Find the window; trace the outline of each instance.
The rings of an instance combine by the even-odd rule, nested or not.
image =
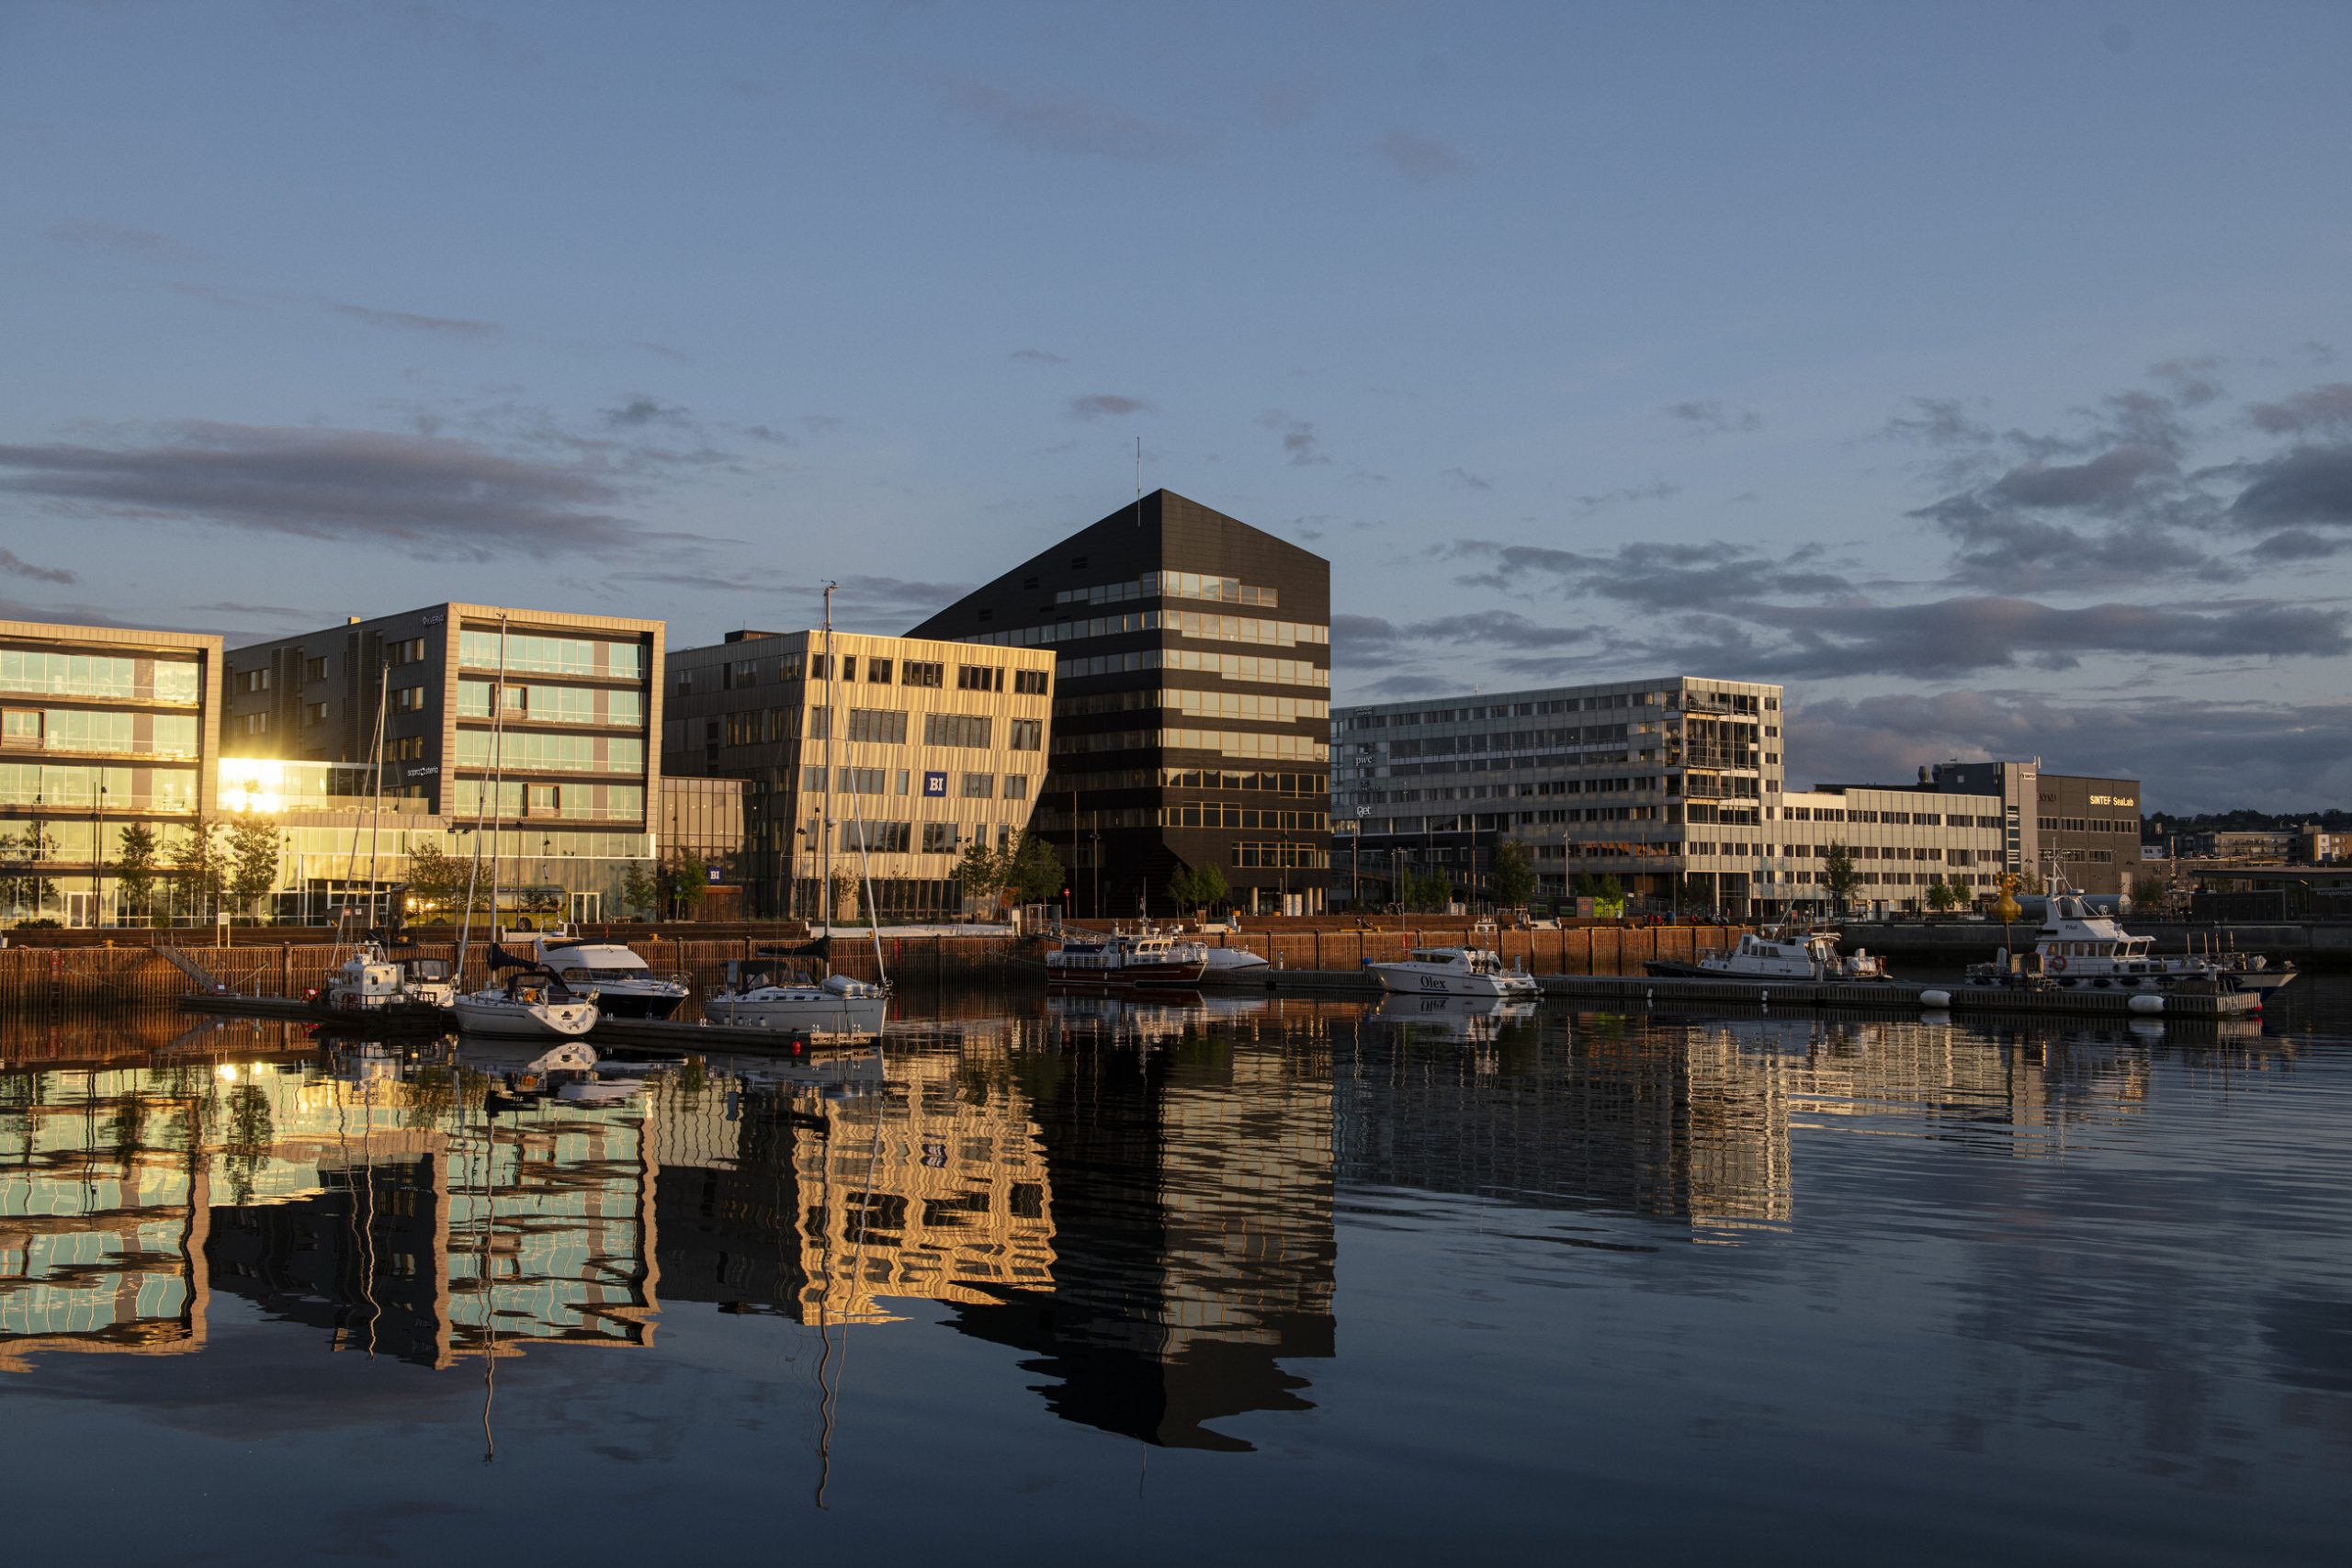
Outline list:
[[[866,660],[866,678],[869,683],[881,684],[890,684],[893,678],[893,659],[870,656]]]
[[[904,853],[910,850],[912,824],[905,821],[876,821],[854,818],[839,823],[839,849],[846,852]]]
[[[561,790],[560,785],[534,784],[527,786],[526,805],[526,815],[534,817],[560,816]]]
[[[829,679],[829,656],[820,654],[811,654],[808,661],[808,678],[812,681],[824,681]]]
[[[324,724],[327,720],[329,705],[322,702],[304,705],[304,724],[313,726]]]
[[[1041,720],[1014,718],[1009,721],[1008,745],[1011,750],[1017,751],[1035,751],[1041,749],[1043,725]]]
[[[1001,691],[1003,671],[1001,667],[961,665],[958,669],[957,689],[966,691],[992,692]]]
[[[897,771],[894,793],[899,795],[908,795],[910,791],[910,770],[901,769]]]
[[[910,687],[940,688],[944,683],[944,663],[909,660],[904,661],[902,684]]]
[[[958,829],[956,823],[927,822],[922,825],[922,852],[953,854],[957,852]]]
[[[0,739],[7,743],[39,747],[43,737],[43,713],[40,710],[10,709],[0,719]]]
[[[839,679],[843,682],[853,682],[856,681],[857,659],[853,655],[841,656],[841,670]]]
[[[389,760],[399,761],[421,760],[425,753],[425,738],[422,736],[410,736],[392,739],[387,742],[386,753]]]
[[[820,740],[830,739],[830,716],[831,709],[824,707],[813,707],[808,710],[808,739]]]
[[[269,715],[265,712],[243,716],[237,722],[238,732],[249,735],[266,734],[269,724]]]
[[[901,710],[853,709],[850,713],[846,737],[849,741],[885,744],[904,744],[907,733],[907,714]]]
[[[237,675],[233,688],[241,694],[252,694],[268,691],[270,684],[270,671],[265,667],[242,671]]]
[[[924,745],[985,750],[990,743],[990,719],[984,716],[932,713],[925,716]]]
[[[307,658],[304,662],[303,679],[306,683],[327,680],[328,661],[324,657]]]
[[[808,766],[803,768],[802,789],[804,793],[814,793],[822,791],[825,786],[826,770],[821,766]]]
[[[425,687],[420,685],[391,688],[390,705],[393,711],[399,713],[421,712],[424,706]]]
[[[1009,800],[1026,799],[1028,795],[1027,785],[1028,782],[1026,775],[1010,774],[1003,777],[1002,796]]]
[[[995,775],[989,773],[967,773],[962,775],[962,794],[965,798],[989,798],[993,796]]]
[[[885,793],[886,770],[876,768],[842,768],[837,770],[837,787],[840,792],[854,795],[881,795]]]
[[[1015,672],[1015,690],[1017,694],[1039,695],[1045,694],[1048,692],[1049,672],[1042,670],[1022,670]]]
[[[425,645],[424,638],[414,638],[388,644],[385,650],[385,660],[388,665],[397,667],[424,660]],[[497,661],[494,648],[487,662],[494,665]],[[495,634],[488,634],[494,645],[496,640]],[[469,658],[466,662],[485,662]]]

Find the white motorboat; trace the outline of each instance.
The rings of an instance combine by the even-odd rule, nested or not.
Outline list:
[[[1406,960],[1385,962],[1366,961],[1365,967],[1375,975],[1386,991],[1434,996],[1500,998],[1535,999],[1541,995],[1537,981],[1522,970],[1505,968],[1498,954],[1489,950],[1460,948],[1413,949]]]
[[[313,997],[314,1006],[334,1021],[379,1028],[438,1031],[447,1028],[453,987],[447,960],[393,956],[385,943],[372,939],[358,943]]]
[[[1965,979],[1972,987],[2044,983],[2066,989],[2161,991],[2189,985],[2241,990],[2272,991],[2290,982],[2298,972],[2290,963],[2272,968],[2264,955],[2237,953],[2155,954],[2153,938],[2128,933],[2115,918],[2097,913],[2080,893],[2064,889],[2049,896],[2032,952],[2012,954],[2004,947],[1992,963],[1970,966]]]
[[[1204,945],[1207,962],[1200,978],[1206,983],[1250,976],[1270,967],[1267,959],[1244,948],[1208,946]]]
[[[573,936],[566,927],[525,939],[509,932],[504,935],[577,992],[594,991],[601,1017],[663,1020],[672,1016],[690,993],[684,980],[655,973],[641,956],[623,943],[589,941]]]
[[[1879,981],[1889,977],[1882,961],[1860,949],[1849,955],[1839,953],[1836,931],[1778,929],[1744,933],[1732,950],[1704,955],[1695,963],[1655,959],[1645,964],[1645,971],[1652,976],[1802,981]]]
[[[453,999],[450,1010],[458,1028],[466,1034],[512,1039],[571,1039],[587,1034],[598,1021],[599,1010],[594,993],[583,996],[574,992],[559,977],[544,972],[522,972]]]
[[[787,1032],[862,1036],[879,1035],[886,1021],[890,993],[888,986],[832,974],[820,981],[775,978],[768,966],[730,961],[727,986],[703,1001],[703,1012],[713,1023]]]
[[[1049,985],[1090,990],[1125,989],[1134,987],[1182,987],[1198,984],[1207,968],[1212,950],[1199,942],[1154,932],[1136,935],[1121,934],[1106,938],[1066,938],[1060,948],[1045,955]]]

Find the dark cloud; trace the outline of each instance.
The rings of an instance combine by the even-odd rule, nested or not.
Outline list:
[[[189,248],[167,235],[148,229],[100,220],[78,220],[53,226],[47,232],[51,240],[82,248],[153,260],[187,259],[193,254]]]
[[[2272,529],[2314,525],[2335,525],[2352,524],[2352,446],[2301,446],[2268,461],[2246,466],[2252,479],[2230,508],[2233,520],[2247,527]]]
[[[765,424],[756,424],[742,427],[742,433],[754,439],[770,445],[789,446],[796,444],[796,439],[788,433]]]
[[[1941,519],[1957,547],[1947,580],[1950,583],[2016,592],[2075,588],[2087,576],[2101,582],[2180,581],[2233,581],[2245,576],[2244,569],[2201,548],[2192,536],[2159,524],[2129,522],[2094,529],[2002,513],[1983,512],[1969,515],[1951,514]]]
[[[1361,688],[1363,696],[1375,700],[1433,694],[1459,690],[1459,683],[1432,674],[1396,674],[1371,682]]]
[[[2050,770],[2139,778],[2143,784],[2143,808],[2171,814],[2234,808],[2300,810],[2352,795],[2352,709],[2340,703],[2270,703],[2234,697],[2226,702],[2156,697],[2075,701],[2035,694],[1958,690],[1804,702],[1792,693],[1787,711],[1788,755],[1804,765],[1807,781],[1904,783],[1920,764],[1951,759],[2042,757]]]
[[[1491,490],[1491,482],[1485,478],[1476,474],[1460,466],[1456,466],[1442,471],[1438,477],[1449,479],[1464,488],[1483,491]]]
[[[1395,624],[1382,617],[1351,614],[1333,614],[1329,622],[1329,637],[1334,667],[1382,667],[1402,654],[1404,641]]]
[[[469,341],[486,341],[504,335],[505,329],[497,323],[469,319],[443,317],[371,308],[349,303],[329,302],[326,307],[332,312],[375,326]]]
[[[2312,388],[2273,402],[2254,402],[2247,406],[2247,416],[2257,428],[2275,434],[2336,434],[2352,433],[2352,383],[2335,382]]]
[[[1768,556],[1744,546],[1722,542],[1694,544],[1636,542],[1605,554],[1588,554],[1551,547],[1463,538],[1439,549],[1453,558],[1492,563],[1485,570],[1460,579],[1467,585],[1531,588],[1531,576],[1544,575],[1577,592],[1624,602],[1653,611],[1686,611],[1718,605],[1752,605],[1772,598],[1827,599],[1853,594],[1856,588],[1847,578],[1822,566],[1819,547],[1803,547],[1783,557]],[[1555,586],[1533,590],[1547,597],[1558,590]]]
[[[0,573],[29,580],[63,585],[74,584],[79,581],[77,574],[69,570],[42,567],[25,560],[5,547],[0,547]]]
[[[1691,434],[1702,436],[1731,433],[1751,433],[1760,429],[1760,416],[1756,411],[1731,407],[1716,399],[1679,401],[1667,405],[1662,412],[1668,417],[1685,424]]]
[[[2154,489],[2179,476],[2177,465],[2165,450],[2147,446],[2119,446],[2082,464],[2067,465],[2034,460],[2009,470],[1973,499],[1986,505],[2113,513],[2147,502]]]
[[[2205,355],[2192,358],[2165,361],[2151,367],[2149,375],[2168,386],[2173,400],[2181,408],[2193,408],[2216,400],[2223,395],[2223,389],[2212,377],[2222,362],[2216,356]]]
[[[1617,504],[1667,500],[1680,493],[1680,486],[1660,479],[1647,485],[1625,488],[1614,491],[1575,495],[1570,498],[1580,513],[1587,515]]]
[[[1023,348],[1011,353],[1007,357],[1013,362],[1047,366],[1057,366],[1069,363],[1064,356],[1046,350],[1032,348]]]
[[[1191,152],[1190,139],[1174,130],[1147,121],[1115,104],[1082,97],[1020,99],[983,82],[958,80],[944,84],[949,99],[971,123],[1002,142],[1034,152],[1149,162],[1179,159]]]
[[[681,405],[665,405],[654,398],[642,394],[633,394],[617,406],[602,412],[601,417],[606,425],[617,428],[643,428],[659,424],[677,428],[686,428],[693,423],[689,411]]]
[[[1292,466],[1307,466],[1329,463],[1330,457],[1322,452],[1316,426],[1312,422],[1276,410],[1269,411],[1260,417],[1261,426],[1280,432],[1281,445]]]
[[[1446,178],[1468,174],[1472,166],[1445,143],[1399,128],[1390,128],[1375,144],[1380,154],[1403,175],[1416,185],[1427,186]]]
[[[1147,400],[1125,395],[1110,393],[1093,393],[1069,399],[1069,412],[1072,418],[1088,419],[1157,412],[1154,405]]]
[[[59,515],[195,521],[253,533],[379,544],[426,544],[476,559],[502,551],[531,552],[564,546],[592,549],[638,545],[647,538],[612,511],[619,493],[609,478],[579,468],[509,457],[469,441],[372,431],[184,422],[146,445],[0,445],[0,492],[36,500]]]
[[[1914,412],[1891,416],[1881,433],[1887,437],[1917,442],[1939,448],[1961,448],[1988,446],[1998,439],[1991,425],[1970,415],[1965,405],[1959,399],[1917,397],[1909,400]]]
[[[630,340],[628,346],[676,363],[689,363],[689,355],[673,346],[649,340]]]
[[[2352,548],[2352,538],[2324,536],[2307,529],[2290,529],[2267,536],[2252,547],[2252,553],[2258,557],[2279,561],[2314,560],[2330,558]]]

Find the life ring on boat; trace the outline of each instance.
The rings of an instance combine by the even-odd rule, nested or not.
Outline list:
[[[2063,955],[2054,955],[2050,962],[2050,966],[2053,972],[2064,972],[2068,966],[2067,959]]]

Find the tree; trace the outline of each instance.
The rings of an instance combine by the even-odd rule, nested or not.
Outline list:
[[[661,897],[659,882],[653,868],[646,863],[631,863],[624,872],[619,891],[620,900],[626,908],[635,911],[642,919],[652,919],[657,914]]]
[[[237,908],[250,911],[250,905],[275,886],[279,873],[283,834],[275,819],[257,813],[240,814],[229,829],[225,869],[226,890]]]
[[[423,908],[442,913],[455,913],[464,905],[469,876],[469,864],[430,842],[413,844],[408,853],[408,890]],[[476,899],[479,904],[487,897],[486,893],[477,888]]]
[[[209,818],[199,816],[187,827],[174,860],[179,884],[187,896],[191,908],[200,915],[208,913],[221,896],[228,873],[228,861],[220,837],[221,825]]]
[[[991,901],[1005,886],[1011,875],[1012,854],[990,850],[985,837],[977,836],[967,847],[957,864],[955,876],[967,898],[985,904]]]
[[[1955,906],[1955,889],[1940,877],[1929,882],[1926,891],[1926,903],[1932,912],[1950,912]]]
[[[144,914],[156,883],[158,862],[158,839],[153,827],[145,823],[132,823],[121,830],[119,855],[113,863],[119,894],[131,914]]]
[[[1206,911],[1227,902],[1231,895],[1227,879],[1217,865],[1211,862],[1197,870],[1195,890],[1199,909]]]
[[[1007,878],[1018,900],[1026,904],[1054,901],[1067,884],[1064,864],[1049,842],[1035,831],[1023,831]]]
[[[660,899],[675,919],[690,919],[707,897],[708,874],[707,863],[692,852],[680,852],[671,856],[658,874]]]
[[[1526,849],[1516,841],[1506,840],[1496,844],[1492,852],[1488,882],[1490,897],[1497,908],[1522,908],[1532,900],[1537,891],[1538,880],[1532,858]]]
[[[2135,904],[2154,907],[2164,905],[2171,892],[2169,883],[2163,875],[2154,873],[2143,873],[2132,880],[2130,895]]]
[[[1396,900],[1408,909],[1419,912],[1442,912],[1452,902],[1453,888],[1450,880],[1441,873],[1431,870],[1424,872],[1408,868],[1399,874]]]
[[[1822,851],[1823,884],[1830,892],[1841,915],[1863,882],[1851,849],[1840,841],[1833,840]]]

